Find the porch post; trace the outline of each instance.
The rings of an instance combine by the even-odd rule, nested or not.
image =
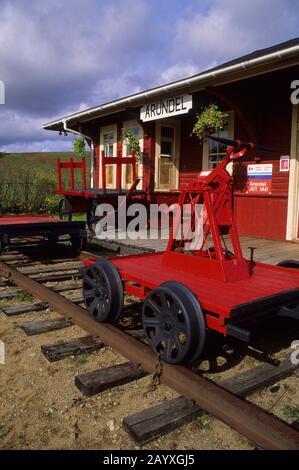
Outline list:
[[[298,199],[299,193],[298,189],[299,181],[299,168],[298,164],[299,154],[299,147],[298,136],[299,132],[298,128],[299,120],[299,116],[298,109],[299,105],[293,105],[292,112],[291,137],[290,154],[289,182],[288,193],[287,223],[286,232],[286,240],[292,240],[297,238],[298,228],[298,212],[299,208]]]

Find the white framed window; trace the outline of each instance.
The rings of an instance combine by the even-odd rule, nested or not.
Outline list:
[[[99,177],[99,186],[102,187],[102,161],[101,163],[102,152],[104,149],[105,156],[113,157],[117,157],[117,124],[112,124],[114,125],[105,126],[100,129],[100,154]],[[110,189],[116,189],[116,165],[106,165],[106,187]]]
[[[224,144],[216,142],[211,139],[207,139],[203,145],[203,169],[213,169],[221,162],[225,155],[228,147]],[[218,131],[213,135],[221,137],[232,139],[234,138],[234,111],[227,111],[228,117],[228,121],[226,125],[223,130]],[[232,174],[233,164],[231,163],[226,167],[230,174]]]
[[[144,135],[142,126],[139,124],[137,120],[129,120],[123,122],[123,128],[132,132],[133,135],[139,139],[139,144],[141,152],[141,156],[143,151]],[[123,165],[122,174],[122,187],[128,189],[132,186],[132,165],[128,164]],[[132,154],[132,150],[127,142],[123,141],[122,152],[123,157],[129,156]],[[143,171],[142,158],[141,161],[137,163],[136,168],[136,174],[142,179]],[[140,181],[137,187],[137,190],[142,189],[142,181]]]

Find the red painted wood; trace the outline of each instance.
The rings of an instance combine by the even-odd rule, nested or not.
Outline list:
[[[86,161],[84,157],[82,159],[81,165],[82,165],[81,169],[82,167],[82,176],[83,184],[83,188],[85,191],[87,186],[86,171]]]
[[[105,154],[104,150],[102,150],[101,155],[101,164],[102,182],[102,190],[103,194],[105,193],[106,189],[106,175]]]
[[[196,137],[190,135],[196,118],[195,114],[191,114],[181,120],[181,141],[180,164],[179,186],[192,182],[196,178],[198,174],[202,169],[202,146]]]
[[[3,226],[8,225],[25,224],[25,225],[37,223],[52,222],[58,223],[63,222],[65,222],[61,220],[50,216],[45,215],[35,216],[32,215],[28,216],[1,216],[0,219],[0,225]]]
[[[61,164],[59,156],[56,161],[58,177],[58,187],[59,191],[62,191],[62,181],[61,168]]]
[[[267,238],[277,240],[285,239],[286,231],[287,209],[287,197],[248,197],[234,196],[234,213],[237,226],[240,235]]]
[[[94,158],[94,175],[93,173],[94,181],[94,186],[95,188],[99,188],[99,177],[100,159],[100,149],[99,145],[95,145],[94,148],[95,157]]]
[[[149,290],[157,287],[162,283],[168,280],[175,280],[183,283],[194,293],[205,311],[212,312],[222,317],[229,317],[232,309],[238,305],[260,299],[261,300],[266,297],[299,288],[299,272],[285,268],[258,263],[254,267],[253,273],[250,278],[236,281],[225,282],[215,279],[211,279],[205,276],[205,272],[198,273],[188,272],[188,277],[184,266],[177,265],[176,268],[169,266],[163,254],[147,254],[145,255],[129,256],[112,259],[113,264],[116,266],[121,274],[122,279],[138,284]],[[84,261],[84,264],[89,265],[93,263],[92,259],[91,261]],[[217,325],[212,325],[211,321],[211,327],[217,329]]]
[[[74,185],[75,187],[74,176],[74,164],[72,156],[70,159],[70,165],[71,181],[71,189],[73,190],[75,189]]]
[[[153,191],[154,189],[155,162],[155,122],[149,122],[147,123],[143,123],[144,140],[143,141],[143,180],[142,185],[143,191],[148,192]]]

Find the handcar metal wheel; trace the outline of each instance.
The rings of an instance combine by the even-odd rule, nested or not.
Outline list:
[[[90,315],[98,322],[106,322],[110,323],[117,322],[123,308],[124,298],[123,284],[120,276],[114,265],[109,261],[105,259],[102,259],[91,265],[85,268],[83,274],[83,295],[85,305]]]
[[[193,293],[184,285],[176,281],[167,281],[160,286],[152,290],[146,299],[143,306],[142,319],[144,332],[150,346],[166,362],[174,364],[186,364],[190,365],[198,360],[203,350],[206,337],[206,329],[204,316],[199,303]]]

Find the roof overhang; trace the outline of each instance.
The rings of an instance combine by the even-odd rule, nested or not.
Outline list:
[[[290,67],[299,64],[299,44],[291,47],[283,48],[274,52],[268,53],[255,58],[238,62],[231,65],[224,65],[188,78],[174,82],[106,103],[96,107],[90,108],[43,125],[43,129],[58,131],[69,129],[72,125],[78,127],[79,124],[93,120],[103,116],[120,112],[126,109],[140,106],[156,98],[159,98],[184,91],[193,92],[202,90],[209,86],[216,86],[271,72],[277,70]]]

